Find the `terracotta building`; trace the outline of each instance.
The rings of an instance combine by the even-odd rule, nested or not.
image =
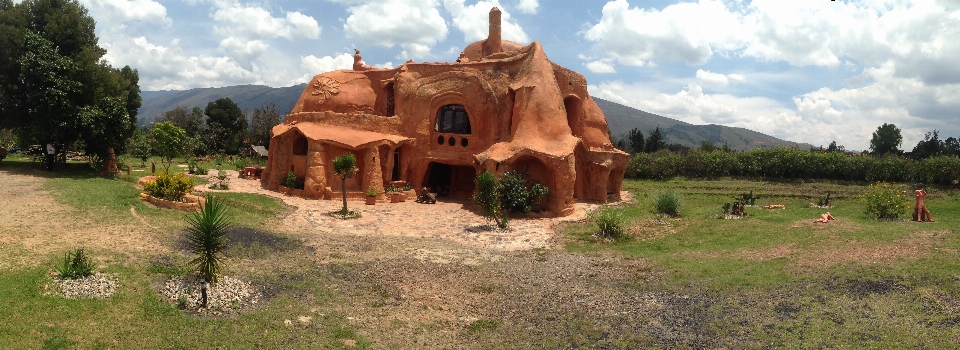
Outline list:
[[[575,199],[600,202],[618,198],[628,155],[610,145],[608,126],[603,113],[588,94],[586,81],[582,75],[551,62],[537,41],[527,46],[501,39],[501,11],[494,7],[490,13],[489,38],[468,45],[455,63],[408,63],[392,69],[377,69],[364,65],[357,51],[353,69],[329,72],[314,76],[283,123],[273,128],[267,167],[262,177],[264,186],[275,190],[291,170],[303,183],[305,196],[335,198],[340,197],[341,182],[332,169],[332,159],[349,151],[356,156],[359,170],[346,184],[348,195],[359,198],[368,187],[381,191],[390,181],[405,180],[416,190],[426,186],[443,195],[464,198],[471,196],[475,175],[485,170],[498,174],[515,168],[550,188],[550,195],[544,202],[545,209],[561,215],[570,213]]]

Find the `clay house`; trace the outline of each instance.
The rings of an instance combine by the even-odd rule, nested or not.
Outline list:
[[[345,183],[348,196],[358,198],[370,187],[382,192],[387,183],[404,180],[417,190],[426,187],[452,198],[469,198],[474,189],[473,177],[485,170],[498,174],[513,169],[526,172],[528,178],[538,180],[551,190],[542,208],[560,215],[570,214],[574,200],[601,202],[619,198],[628,155],[611,146],[606,117],[588,94],[585,76],[549,61],[538,41],[525,45],[501,39],[501,11],[495,7],[490,11],[489,38],[468,45],[454,63],[407,63],[392,69],[378,69],[364,65],[358,50],[352,70],[340,70],[317,75],[308,84],[294,108],[283,123],[273,128],[268,161],[262,180],[267,189],[276,189],[291,170],[304,184],[304,196],[338,198],[344,189],[332,168],[332,159],[349,151],[356,156],[359,172]]]

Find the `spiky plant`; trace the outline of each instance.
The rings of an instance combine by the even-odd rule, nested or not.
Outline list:
[[[200,277],[211,283],[216,283],[221,272],[223,263],[223,253],[226,247],[227,240],[225,236],[229,228],[232,224],[227,215],[227,208],[224,202],[209,195],[206,198],[206,204],[202,205],[199,212],[188,214],[187,220],[190,225],[186,232],[189,250],[199,256],[189,262],[190,267],[196,271]]]

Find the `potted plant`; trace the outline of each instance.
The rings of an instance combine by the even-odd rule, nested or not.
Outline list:
[[[407,194],[404,188],[402,187],[396,187],[395,189],[396,191],[399,195],[399,202],[405,202],[405,200],[407,196]]]
[[[378,194],[377,190],[373,188],[368,188],[366,191],[366,205],[375,205],[376,201],[376,197]]]
[[[400,193],[398,192],[396,187],[391,186],[385,191],[389,193],[390,193],[391,201],[391,203],[396,203],[400,202]]]

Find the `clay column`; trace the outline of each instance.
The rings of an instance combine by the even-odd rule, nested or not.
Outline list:
[[[489,27],[488,38],[482,43],[482,55],[487,56],[496,53],[502,52],[501,41],[502,30],[501,21],[502,14],[498,7],[493,7],[489,14]]]
[[[383,178],[382,169],[380,163],[383,159],[378,158],[379,153],[376,145],[370,145],[367,149],[367,151],[363,158],[364,164],[364,169],[365,173],[361,179],[360,183],[362,187],[359,191],[365,191],[371,188],[376,189],[379,193],[383,194]]]
[[[304,191],[306,196],[319,198],[324,196],[325,192],[326,182],[325,174],[326,174],[324,161],[325,155],[325,150],[323,144],[319,142],[311,140],[307,154],[305,178],[304,183]]]

